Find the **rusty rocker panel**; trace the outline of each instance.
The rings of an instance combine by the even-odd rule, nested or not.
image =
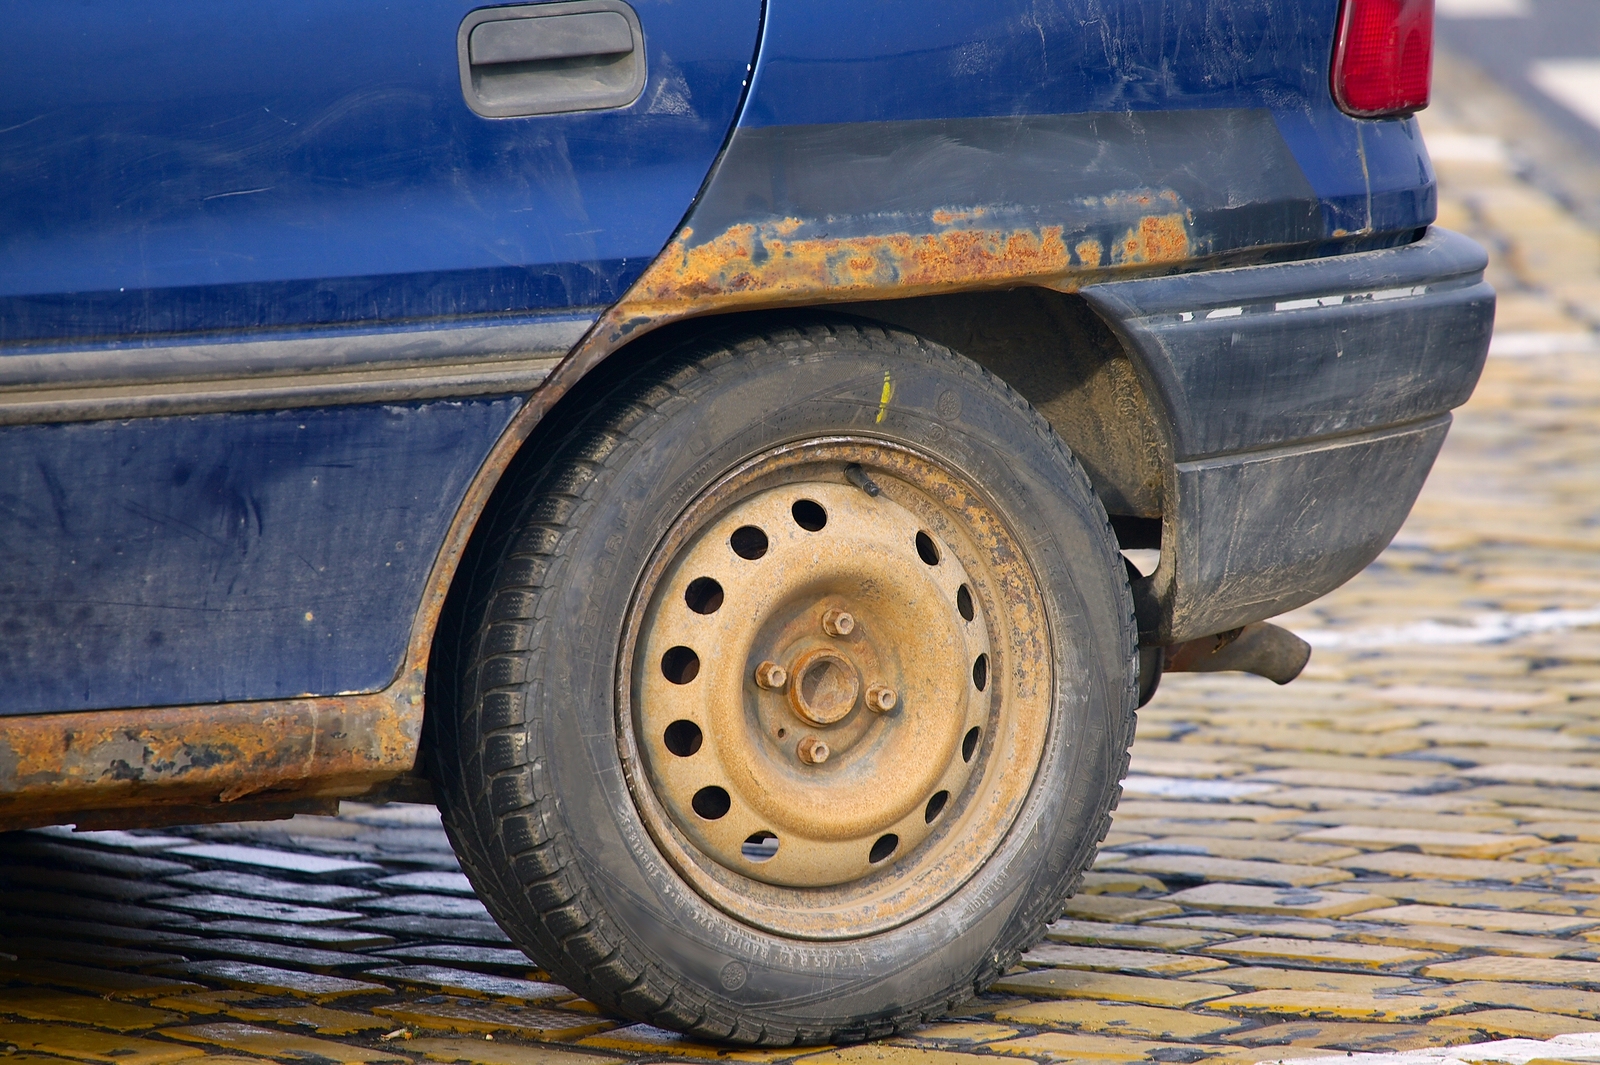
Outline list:
[[[387,666],[371,693],[52,713],[24,713],[0,717],[0,830],[74,819],[84,824],[83,811],[94,811],[99,823],[121,824],[200,820],[196,809],[215,804],[243,820],[291,800],[358,795],[413,768],[421,734],[425,677],[434,630],[458,562],[493,486],[526,432],[515,425],[501,433],[502,416],[493,435],[480,446],[464,440],[469,464],[488,447],[489,458],[468,468],[456,493],[433,487],[447,508],[424,551],[430,552],[423,582],[392,588],[402,612],[408,602],[421,604],[410,617],[398,672]],[[515,406],[515,401],[499,400],[485,406]]]
[[[478,471],[452,521],[428,577],[421,606],[413,620],[400,675],[376,693],[263,701],[15,716],[0,719],[0,830],[48,824],[91,810],[107,825],[196,819],[195,807],[237,805],[239,819],[252,817],[251,807],[285,804],[281,814],[294,812],[294,800],[344,798],[364,793],[414,768],[421,736],[426,669],[434,630],[458,562],[494,485],[525,434],[512,427]],[[173,807],[173,818],[162,818],[161,806]]]

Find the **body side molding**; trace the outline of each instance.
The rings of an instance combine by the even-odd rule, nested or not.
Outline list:
[[[0,348],[0,425],[132,418],[527,393],[536,389],[590,327],[594,316],[578,314],[494,324],[473,323],[370,331],[347,330],[199,342],[44,349],[29,347]]]

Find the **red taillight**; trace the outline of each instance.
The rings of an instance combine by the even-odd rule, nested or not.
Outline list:
[[[1331,71],[1331,90],[1341,110],[1358,117],[1385,117],[1407,114],[1427,107],[1429,97],[1434,7],[1433,0],[1342,0]]]

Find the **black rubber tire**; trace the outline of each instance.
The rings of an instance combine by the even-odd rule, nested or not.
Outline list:
[[[609,1012],[716,1041],[773,1046],[860,1041],[907,1029],[954,1009],[1003,973],[1060,913],[1109,826],[1133,738],[1138,666],[1133,603],[1114,535],[1085,474],[1047,423],[1010,388],[967,359],[911,334],[856,320],[811,317],[755,332],[737,327],[657,352],[624,381],[594,390],[512,468],[464,563],[434,654],[426,746],[446,825],[469,878],[509,936],[553,976]],[[737,463],[783,442],[845,431],[902,442],[932,454],[983,487],[1028,550],[1044,591],[1058,680],[1053,722],[1032,791],[1010,832],[1026,834],[935,909],[885,933],[833,943],[790,940],[738,923],[691,890],[648,840],[625,782],[615,733],[615,683],[621,631],[638,575],[676,516],[705,487]],[[895,376],[894,401],[877,423],[884,373]]]

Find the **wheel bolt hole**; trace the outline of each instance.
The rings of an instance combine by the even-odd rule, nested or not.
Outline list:
[[[690,683],[698,675],[700,664],[698,656],[692,649],[680,645],[668,649],[663,655],[661,662],[662,674],[672,683],[681,685]]]
[[[762,529],[754,526],[741,526],[730,535],[730,545],[735,554],[747,560],[756,560],[762,558],[768,550],[769,544],[768,537]]]
[[[753,862],[765,862],[775,856],[779,847],[779,839],[773,832],[762,830],[750,835],[741,845],[741,853],[744,858]]]
[[[931,824],[940,814],[949,800],[949,792],[945,790],[940,790],[930,797],[925,808],[925,822]]]
[[[719,786],[707,786],[698,790],[692,798],[691,805],[696,814],[705,820],[715,820],[725,816],[731,807],[731,800],[727,791]]]
[[[777,729],[776,735],[780,739],[787,737],[787,728],[781,727]]]
[[[827,524],[827,514],[823,507],[814,501],[807,499],[798,500],[792,505],[791,512],[796,523],[802,528],[810,532],[820,531]]]
[[[973,601],[968,585],[962,584],[958,589],[956,596],[957,609],[963,619],[969,622],[973,620],[975,616]]]
[[[972,672],[973,681],[976,687],[980,692],[986,689],[988,677],[988,658],[986,654],[980,654],[974,662]]]
[[[980,729],[975,726],[968,731],[962,740],[962,757],[964,762],[971,762],[977,748],[981,734]]]
[[[685,592],[685,600],[690,609],[699,614],[708,615],[716,612],[724,602],[724,592],[722,586],[711,577],[700,577],[690,582]]]
[[[663,740],[668,750],[673,754],[680,757],[689,757],[696,753],[702,745],[703,737],[701,729],[692,721],[680,719],[668,725],[664,733]]]
[[[932,538],[925,531],[920,531],[916,534],[915,543],[917,552],[922,561],[929,566],[937,566],[940,561],[940,554],[936,545]]]
[[[898,847],[899,839],[895,833],[888,833],[878,838],[873,845],[869,854],[869,863],[876,864],[882,862],[892,855]]]

